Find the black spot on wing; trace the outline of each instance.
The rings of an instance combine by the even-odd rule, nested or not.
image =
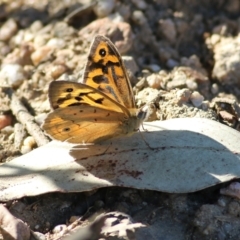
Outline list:
[[[75,100],[77,101],[81,101],[84,100],[80,97],[75,97]]]
[[[93,81],[98,84],[103,83],[108,83],[109,82],[107,77],[103,75],[98,75],[93,77]]]
[[[102,103],[104,99],[105,98],[100,98],[93,101],[96,103],[101,104],[102,104]]]
[[[95,70],[96,69],[101,69],[105,66],[103,60],[98,60],[100,61],[96,62],[89,60],[91,62],[88,67],[90,69],[88,71],[90,72]]]
[[[102,47],[99,51],[99,54],[102,58],[106,56],[106,50],[103,48]]]
[[[64,90],[67,92],[73,92],[73,88],[68,88]]]
[[[120,67],[120,63],[118,62],[116,62],[108,61],[106,65],[108,67],[112,67],[117,66],[115,67]]]
[[[69,104],[68,103],[69,108],[71,106],[78,106],[82,105],[82,103],[76,102],[75,103]]]
[[[94,93],[92,92],[85,92],[87,93],[83,92],[81,93],[79,93],[78,96],[81,97],[86,96],[90,93]]]
[[[71,96],[69,93],[67,96],[62,98],[58,98],[57,103],[58,104],[63,104],[63,103],[71,98]]]

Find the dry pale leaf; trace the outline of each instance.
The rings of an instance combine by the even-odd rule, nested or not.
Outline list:
[[[176,193],[192,192],[240,177],[240,132],[217,122],[206,119],[194,118],[185,118],[153,122],[144,124],[145,130],[130,137],[113,139],[98,145],[83,145],[75,146],[54,141],[31,152],[2,165],[0,169],[0,200],[3,201],[57,191],[64,192],[81,192],[108,186],[120,186]],[[145,141],[150,145],[151,149],[146,145]]]

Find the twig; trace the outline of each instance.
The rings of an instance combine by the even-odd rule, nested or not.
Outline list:
[[[34,118],[28,111],[18,98],[10,88],[8,88],[6,92],[10,98],[11,100],[10,108],[11,108],[13,114],[16,116],[17,120],[25,126],[28,132],[35,140],[38,146],[41,146],[47,144],[49,141],[47,137],[46,137],[41,129],[35,121]]]

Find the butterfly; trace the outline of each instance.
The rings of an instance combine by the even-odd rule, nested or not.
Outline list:
[[[122,60],[118,51],[112,42],[106,37],[98,34],[94,39],[91,45],[86,66],[84,71],[82,83],[66,81],[54,81],[49,84],[49,100],[53,111],[48,114],[42,126],[43,130],[53,139],[64,141],[71,143],[97,143],[114,137],[118,137],[132,134],[138,130],[145,117],[146,113],[143,109],[137,110],[135,104],[132,87]]]

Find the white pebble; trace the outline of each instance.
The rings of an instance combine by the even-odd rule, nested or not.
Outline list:
[[[198,84],[194,81],[190,79],[188,79],[187,81],[186,79],[186,84],[189,89],[192,90],[196,90],[198,88]]]
[[[0,72],[0,79],[5,79],[8,85],[16,87],[20,85],[23,81],[25,79],[25,75],[24,70],[22,66],[18,64],[5,64],[1,66],[3,67],[2,68]]]
[[[178,90],[176,94],[178,101],[182,103],[185,102],[185,103],[188,102],[191,95],[191,91],[189,89],[185,88],[183,89]]]
[[[148,83],[149,87],[157,89],[160,88],[162,80],[161,76],[158,74],[154,74],[154,73],[150,75],[146,78],[146,79]]]
[[[147,20],[143,12],[139,10],[137,10],[132,13],[132,18],[134,22],[140,25],[142,25],[146,23],[147,21]]]
[[[52,231],[54,233],[59,233],[67,229],[67,226],[65,224],[62,224],[55,226]]]
[[[219,91],[219,87],[215,82],[213,85],[212,83],[211,90],[212,94],[214,94],[214,95],[218,93]]]
[[[32,136],[29,136],[25,138],[23,142],[23,145],[28,146],[32,148],[36,145],[36,141],[35,140]]]
[[[1,26],[0,31],[0,41],[6,41],[10,39],[11,39],[12,36],[17,32],[18,28],[17,24],[14,19],[10,19],[8,20]]]
[[[191,94],[190,99],[192,103],[195,107],[200,107],[202,105],[204,98],[199,92],[195,91]]]
[[[39,20],[34,21],[31,25],[30,28],[30,29],[32,33],[39,33],[37,32],[43,28],[42,22]]]
[[[54,48],[60,49],[65,47],[66,43],[63,39],[55,38],[53,38],[49,40],[46,45]]]
[[[23,154],[25,154],[31,151],[33,149],[29,146],[27,146],[23,145],[21,148],[20,152]]]
[[[102,1],[97,1],[97,4],[95,5],[93,9],[96,15],[101,18],[108,16],[113,10],[115,6],[115,0],[100,0]]]

